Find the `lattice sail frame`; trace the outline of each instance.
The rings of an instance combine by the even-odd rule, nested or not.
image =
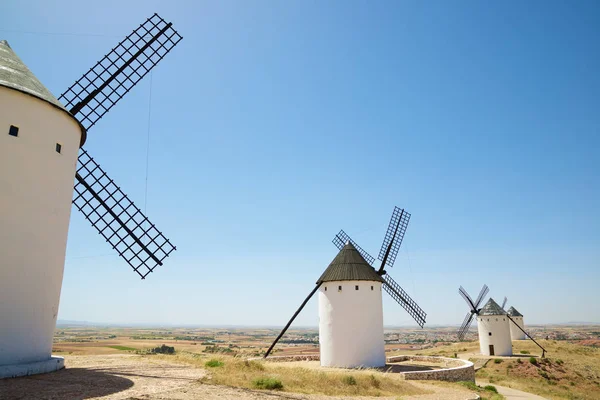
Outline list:
[[[411,215],[411,214],[402,209],[395,207],[388,226],[380,251],[378,258],[381,261],[383,261],[389,245],[392,240],[393,240],[392,246],[386,262],[386,266],[393,267],[404,237]]]
[[[340,250],[345,246],[347,242],[350,242],[372,267],[375,260],[375,258],[370,255],[355,242],[341,229],[340,232],[336,235],[332,241],[336,247]]]
[[[73,202],[78,209],[92,225],[133,269],[143,279],[157,267],[172,252],[177,249],[170,242],[141,211],[88,154],[85,150],[81,149],[76,177],[75,196]]]
[[[182,38],[172,27],[172,24],[167,22],[155,13],[115,47],[61,95],[59,99],[81,123],[86,129],[90,128],[100,119],[154,67]]]
[[[489,287],[484,284],[477,298],[474,303],[470,296],[462,286],[459,287],[459,293],[464,299],[467,303],[470,309],[470,310],[466,315],[464,320],[457,332],[457,334],[459,341],[462,341],[469,329],[475,315],[478,315],[479,311],[479,307],[485,297],[489,291]]]
[[[410,296],[401,288],[399,284],[394,281],[389,274],[381,276],[384,280],[384,288],[392,298],[398,302],[413,318],[422,329],[426,321],[426,314]]]

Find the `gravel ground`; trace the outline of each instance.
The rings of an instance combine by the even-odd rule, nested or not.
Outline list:
[[[265,392],[202,384],[198,380],[206,375],[206,371],[186,365],[165,362],[161,360],[133,355],[100,355],[96,356],[65,356],[67,368],[54,373],[20,378],[0,380],[0,400],[24,399],[88,399],[135,400],[148,399],[189,400],[193,399],[218,400],[288,399],[318,400],[367,399],[364,397],[334,397],[314,395],[303,395],[281,392]],[[460,388],[451,388],[431,385],[419,382],[411,383],[434,393],[402,398],[408,400],[465,400],[478,398],[473,394]]]

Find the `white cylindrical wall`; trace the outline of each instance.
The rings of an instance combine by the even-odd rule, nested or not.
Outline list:
[[[500,356],[508,356],[512,355],[512,345],[508,317],[501,315],[483,315],[477,317],[479,339],[481,355],[492,355],[490,346],[493,346],[494,351],[493,355]]]
[[[515,323],[519,325],[523,330],[524,328],[524,324],[523,317],[517,316],[513,316],[515,317],[511,317],[514,322],[510,322],[510,331],[512,340],[526,340],[526,336],[525,333],[516,326]]]
[[[360,367],[375,367],[384,366],[386,361],[385,355],[383,325],[382,294],[382,283],[374,281],[338,281],[336,282],[324,282],[319,289],[319,325],[320,361],[322,366],[343,367],[347,368]]]
[[[37,362],[50,359],[54,332],[59,306],[75,172],[81,133],[79,125],[66,113],[40,99],[0,86],[0,366]],[[8,135],[11,124],[19,128],[17,137]],[[61,146],[60,153],[55,150],[58,142]]]

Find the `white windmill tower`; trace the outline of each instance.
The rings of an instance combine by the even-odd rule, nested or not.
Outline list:
[[[481,354],[491,356],[495,355],[502,356],[508,356],[512,355],[512,345],[508,318],[506,317],[506,313],[491,297],[483,308],[479,308],[484,298],[489,291],[488,285],[484,285],[477,298],[474,302],[462,286],[459,288],[459,292],[467,303],[470,309],[458,331],[458,336],[459,340],[463,340],[466,333],[468,331],[474,317],[477,318],[479,341]]]
[[[513,323],[510,324],[510,329],[512,340],[526,340],[526,335],[524,330],[524,326],[523,315],[515,308],[511,306],[507,312],[508,315],[510,316]]]
[[[393,266],[410,218],[410,214],[396,207],[393,213],[379,256],[382,263],[377,271],[372,265],[375,259],[358,246],[343,230],[338,233],[332,242],[341,250],[318,280],[316,285],[265,354],[265,359],[315,292],[319,291],[319,321],[320,361],[322,366],[327,366],[351,368],[356,367],[375,367],[384,366],[386,362],[384,343],[382,297],[382,287],[403,307],[404,307],[420,326],[424,326],[426,314],[384,270],[385,266]]]
[[[155,14],[103,58],[57,100],[31,72],[4,40],[0,44],[0,378],[47,372],[62,368],[65,364],[63,358],[51,356],[52,342],[57,316],[62,282],[71,206],[72,201],[91,224],[133,268],[143,278],[165,259],[175,248],[147,219],[81,146],[85,143],[87,131],[170,51],[181,38],[167,22]],[[73,179],[77,180],[73,200]]]

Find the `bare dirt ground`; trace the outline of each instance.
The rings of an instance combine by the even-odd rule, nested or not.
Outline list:
[[[198,382],[207,372],[202,369],[183,364],[170,363],[163,360],[133,355],[97,355],[93,356],[65,356],[67,368],[54,373],[20,378],[0,380],[0,400],[24,399],[79,399],[148,400],[189,400],[193,399],[220,400],[287,399],[310,400],[340,400],[349,398],[311,395],[302,395],[284,392],[266,392],[204,384]],[[476,399],[476,395],[464,389],[421,383],[410,383],[416,386],[427,389],[430,394],[402,398],[408,400],[433,400],[437,399],[454,400]],[[350,399],[367,399],[352,396]]]

